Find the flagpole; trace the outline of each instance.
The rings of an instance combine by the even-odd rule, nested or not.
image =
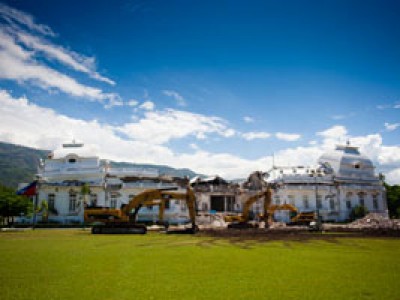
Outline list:
[[[32,223],[32,227],[33,231],[35,229],[36,221],[36,211],[38,199],[38,195],[37,192],[34,196],[33,215]]]

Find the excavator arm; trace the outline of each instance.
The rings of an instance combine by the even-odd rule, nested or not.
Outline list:
[[[264,212],[264,216],[266,216],[270,205],[272,200],[272,192],[270,188],[269,187],[264,191],[260,192],[255,195],[254,195],[247,199],[244,205],[242,216],[244,222],[249,220],[249,215],[251,206],[257,201],[261,198],[264,197],[264,209],[263,207]]]
[[[225,219],[226,222],[233,222],[227,226],[229,228],[248,228],[253,226],[249,222],[249,218],[251,206],[262,197],[264,198],[264,207],[263,220],[267,221],[268,212],[272,199],[272,192],[269,186],[267,189],[252,196],[251,196],[245,201],[242,213],[242,215],[238,216],[226,216]]]
[[[164,214],[165,210],[166,202],[172,199],[184,201],[186,202],[189,212],[189,216],[191,221],[192,227],[195,228],[196,211],[195,208],[195,195],[192,189],[188,188],[186,193],[182,193],[170,191],[154,190],[148,190],[141,193],[136,196],[124,207],[123,211],[126,216],[131,215],[131,220],[135,222],[137,214],[142,206],[150,206],[159,205],[159,221],[162,222],[164,218]],[[132,210],[134,210],[133,215],[130,214]]]

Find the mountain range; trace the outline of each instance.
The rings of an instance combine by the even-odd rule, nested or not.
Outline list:
[[[46,158],[50,150],[46,150],[36,149],[18,145],[0,142],[0,184],[17,189],[19,183],[27,183],[32,181],[37,171],[37,167],[40,159]],[[111,161],[111,167],[119,167],[128,168],[132,167],[137,168],[150,168],[157,169],[159,173],[178,177],[187,177],[191,178],[198,175],[204,176],[186,168],[178,169],[163,165],[144,164],[140,164],[125,162],[115,162]]]

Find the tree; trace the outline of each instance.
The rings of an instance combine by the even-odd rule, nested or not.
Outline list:
[[[387,196],[387,202],[388,206],[389,214],[391,218],[400,218],[400,185],[392,185],[392,186],[385,183],[386,192]]]
[[[48,221],[49,210],[48,203],[46,200],[42,200],[40,206],[36,208],[36,213],[41,213],[42,215],[42,221],[43,223],[47,223]]]
[[[12,225],[13,221],[13,217],[18,216],[22,214],[29,215],[32,211],[32,206],[33,208],[32,202],[28,197],[24,196],[17,195],[15,190],[6,186],[0,185],[0,215],[4,221],[5,219],[8,225]]]
[[[82,198],[83,198],[83,203],[85,206],[88,202],[88,195],[90,195],[91,191],[89,186],[88,183],[84,183],[84,184],[81,188],[81,189],[80,193]]]

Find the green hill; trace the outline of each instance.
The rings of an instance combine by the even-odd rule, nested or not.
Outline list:
[[[49,151],[30,148],[17,145],[0,142],[0,183],[6,186],[14,188],[18,187],[18,183],[25,182],[31,182],[34,178],[34,176],[37,172],[37,168],[40,158],[45,158]]]
[[[17,145],[1,142],[0,143],[0,184],[10,187],[15,188],[22,182],[31,182],[34,178],[34,176],[37,172],[37,167],[40,159],[45,158],[50,151],[48,150],[41,150]],[[131,167],[142,168],[153,168],[158,170],[160,174],[165,174],[178,177],[188,176],[190,179],[198,174],[189,169],[184,168],[182,169],[176,169],[168,166],[147,164],[139,164],[123,162],[111,162],[111,166],[116,167],[122,167],[127,168]]]

